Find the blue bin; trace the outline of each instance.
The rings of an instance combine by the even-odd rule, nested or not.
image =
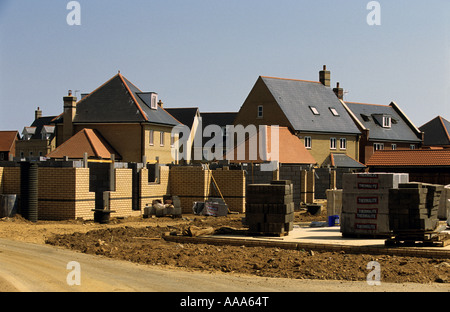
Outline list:
[[[339,225],[339,215],[331,215],[333,216],[328,216],[328,226],[331,227],[338,225]]]

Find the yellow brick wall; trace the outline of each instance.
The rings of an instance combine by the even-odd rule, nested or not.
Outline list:
[[[143,213],[143,210],[147,204],[151,204],[153,200],[159,199],[162,200],[164,195],[170,195],[169,188],[169,167],[165,166],[160,166],[160,183],[148,183],[148,169],[142,169],[140,173],[140,179],[141,183],[140,188],[140,192],[141,210]]]
[[[170,174],[170,194],[172,195],[179,196],[183,213],[192,213],[193,202],[203,202],[206,200],[209,193],[209,184],[210,178],[208,172],[203,170],[203,168],[199,166],[182,166],[180,167],[172,167]]]
[[[20,195],[20,167],[4,167],[3,172],[3,193],[6,194],[16,195]]]
[[[331,153],[339,153],[346,154],[355,160],[359,161],[359,144],[358,140],[356,136],[333,134],[309,134],[303,133],[300,137],[303,141],[305,137],[311,137],[311,149],[308,149],[319,165],[319,166],[323,164],[327,158]],[[340,141],[341,137],[347,139],[347,148],[344,150],[340,149]],[[336,138],[336,149],[330,149],[330,141],[331,137]]]
[[[94,213],[91,209],[95,209],[95,192],[89,192],[89,174],[90,170],[87,168],[75,168],[76,175],[75,176],[76,191],[75,200],[76,198],[75,211],[75,218],[82,218],[86,220],[92,220],[94,217]]]
[[[115,169],[115,191],[110,193],[110,209],[116,212],[111,214],[111,217],[120,217],[139,216],[141,211],[133,211],[132,206],[132,170],[128,169]]]
[[[172,167],[170,174],[170,194],[175,195],[180,197],[181,204],[183,213],[192,213],[192,208],[195,201],[203,202],[210,197],[214,197],[221,198],[220,194],[214,187],[212,177],[213,175],[220,191],[231,211],[241,212],[245,212],[245,176],[244,171],[224,170],[216,170],[212,171],[206,170],[199,166],[184,166],[180,167]]]
[[[224,199],[230,211],[245,213],[245,192],[246,191],[245,184],[245,172],[240,170],[215,170],[211,171],[213,176]],[[211,194],[217,194],[214,188],[211,189]]]
[[[3,183],[4,185],[3,180],[3,167],[0,167],[0,194],[3,194]]]

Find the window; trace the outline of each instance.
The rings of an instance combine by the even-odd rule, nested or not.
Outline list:
[[[171,133],[171,137],[170,142],[171,147],[174,147],[175,143],[175,134]]]
[[[151,130],[149,132],[149,143],[152,147],[154,144],[154,132],[155,131]]]
[[[261,104],[259,107],[258,105],[257,118],[263,118],[263,107]]]
[[[374,143],[374,151],[383,150],[384,150],[384,144],[382,143]]]
[[[304,138],[305,144],[305,146],[307,149],[311,149],[312,147],[312,141],[311,137],[306,137]]]
[[[312,106],[310,106],[310,108],[314,115],[320,115],[320,114],[317,109],[316,107]]]
[[[347,142],[346,138],[341,138],[340,141],[340,149],[342,150],[346,150],[347,148]]]
[[[386,128],[391,128],[392,121],[391,117],[387,116],[383,116],[383,127]]]
[[[333,107],[331,107],[329,108],[333,115],[336,116],[340,116],[336,109]]]
[[[157,109],[158,95],[156,93],[152,93],[151,96],[151,109],[155,109],[155,110]]]
[[[391,149],[393,150],[397,150],[397,144],[391,144]]]
[[[336,148],[336,138],[330,138],[330,149],[335,150]]]
[[[160,146],[164,146],[164,136],[165,132],[161,131],[160,134]]]
[[[416,147],[413,143],[411,146],[410,144],[410,149],[413,150],[417,149],[416,148]]]

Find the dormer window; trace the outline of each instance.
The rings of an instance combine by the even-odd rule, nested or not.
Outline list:
[[[156,93],[152,93],[151,96],[151,109],[157,110],[158,96]]]
[[[311,110],[314,115],[320,115],[320,114],[316,107],[312,106],[310,106],[310,108]]]
[[[389,116],[383,116],[383,127],[386,128],[391,128],[392,122],[392,118]]]

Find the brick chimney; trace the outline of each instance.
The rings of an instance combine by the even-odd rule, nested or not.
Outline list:
[[[35,112],[35,120],[36,120],[42,117],[42,112],[39,107],[38,107],[36,111]]]
[[[340,84],[341,83],[337,82],[336,88],[333,89],[333,91],[340,100],[343,100],[344,98],[344,92],[343,88],[340,88]]]
[[[68,96],[63,97],[64,106],[63,125],[63,138],[62,142],[64,142],[73,136],[73,120],[75,116],[76,112],[76,105],[77,99],[76,97],[72,95],[72,91],[70,89],[68,92]]]
[[[331,74],[329,70],[328,72],[326,65],[324,65],[322,70],[319,73],[319,80],[324,86],[329,87],[331,86]]]

